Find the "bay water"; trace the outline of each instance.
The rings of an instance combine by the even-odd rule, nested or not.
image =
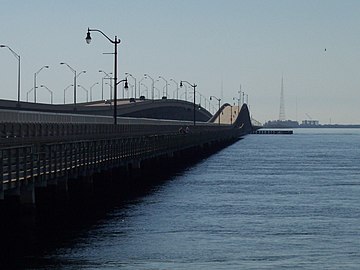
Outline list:
[[[58,242],[50,248],[27,258],[26,269],[170,269],[178,270],[203,269],[360,269],[360,129],[295,129],[293,135],[250,135],[209,157],[181,170],[159,185],[155,185],[144,195],[127,200],[124,204],[110,206],[100,218],[95,218],[79,231],[71,235],[71,240]]]

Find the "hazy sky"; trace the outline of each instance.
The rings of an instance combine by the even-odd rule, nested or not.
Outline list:
[[[187,80],[198,85],[198,90],[205,96],[215,95],[232,104],[240,87],[249,95],[249,104],[253,117],[262,122],[279,118],[281,79],[283,73],[284,81],[286,118],[299,121],[308,118],[306,114],[325,123],[360,123],[360,0],[319,1],[259,0],[147,0],[106,0],[102,1],[62,0],[0,0],[0,44],[6,44],[21,56],[22,100],[26,100],[26,92],[32,88],[34,73],[45,65],[51,66],[38,74],[38,85],[43,84],[54,91],[54,102],[63,103],[63,89],[72,83],[73,75],[67,67],[58,63],[65,62],[79,71],[86,70],[79,78],[78,82],[88,89],[94,82],[101,82],[102,77],[98,70],[113,71],[113,56],[103,52],[113,52],[113,45],[98,33],[92,33],[92,43],[88,46],[85,41],[87,27],[100,29],[113,39],[116,34],[122,41],[119,47],[119,77],[123,78],[125,72],[132,73],[139,82],[145,72],[156,79],[160,75],[168,79]],[[6,48],[0,48],[0,98],[17,100],[17,60]],[[38,102],[49,102],[49,96],[41,87],[38,91]],[[100,99],[101,86],[94,86],[93,99]],[[79,89],[78,101],[84,101],[85,94]],[[72,93],[67,91],[66,102],[72,102]],[[169,91],[171,97],[175,87],[172,82]],[[165,85],[162,81],[157,83],[159,88]],[[148,86],[150,81],[144,81]]]

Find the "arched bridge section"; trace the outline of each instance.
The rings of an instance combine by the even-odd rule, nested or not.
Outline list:
[[[243,130],[246,134],[252,132],[253,128],[250,116],[250,113],[247,104],[243,104],[240,108],[237,106],[231,106],[231,105],[227,103],[223,105],[222,105],[218,111],[209,119],[209,122],[214,124],[218,123],[220,125],[231,125],[235,128],[239,128]]]

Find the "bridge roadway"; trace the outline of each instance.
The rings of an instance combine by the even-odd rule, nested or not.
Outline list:
[[[232,125],[207,122],[197,122],[194,127],[192,121],[185,121],[129,118],[119,117],[117,125],[113,125],[113,117],[105,116],[36,112],[16,110],[0,110],[0,200],[10,196],[18,196],[20,203],[36,205],[35,188],[50,185],[56,185],[67,189],[68,182],[79,177],[89,177],[95,173],[105,172],[120,167],[133,170],[140,169],[143,163],[158,158],[180,156],[186,151],[204,151],[220,145],[227,145],[252,131],[247,105],[243,105]]]

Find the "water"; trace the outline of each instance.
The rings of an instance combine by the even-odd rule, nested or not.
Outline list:
[[[300,129],[294,131],[294,135],[251,135],[174,176],[166,182],[153,188],[147,195],[128,201],[125,205],[110,207],[102,218],[98,218],[72,237],[72,239],[28,259],[28,269],[198,269],[360,269],[360,170],[359,166],[360,150],[360,129]]]

